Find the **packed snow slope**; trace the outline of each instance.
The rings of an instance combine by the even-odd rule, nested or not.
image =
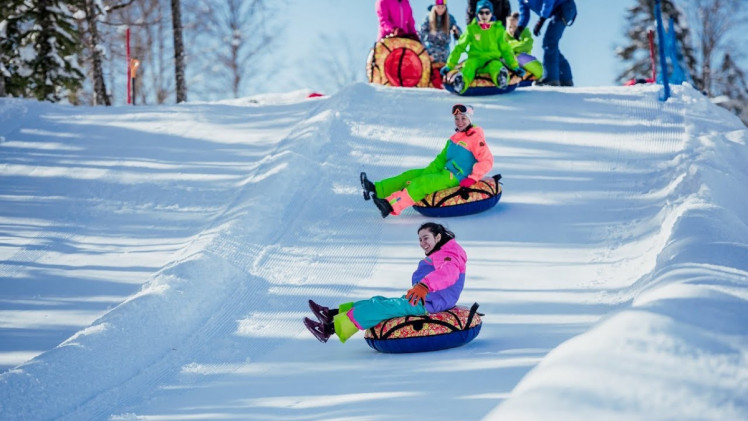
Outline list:
[[[494,173],[503,174],[504,194],[497,207],[478,215],[440,220],[453,230],[470,257],[462,304],[479,303],[484,322],[480,335],[467,346],[445,351],[406,355],[379,354],[368,347],[360,334],[346,343],[318,343],[302,326],[309,297],[330,306],[375,295],[399,296],[409,288],[411,274],[422,255],[415,230],[427,219],[412,211],[382,220],[372,203],[363,201],[357,177],[363,169],[374,180],[429,163],[454,129],[449,107],[459,99],[441,90],[386,88],[357,83],[330,97],[306,99],[304,91],[214,103],[102,108],[71,107],[0,98],[0,384],[0,420],[164,420],[168,419],[327,420],[579,420],[735,420],[748,418],[748,133],[738,120],[687,86],[675,87],[672,99],[659,103],[657,87],[527,88],[503,96],[469,99],[476,109],[474,122],[484,128],[495,159]]]

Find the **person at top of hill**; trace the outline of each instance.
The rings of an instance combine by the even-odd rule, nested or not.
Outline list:
[[[454,89],[460,93],[464,93],[469,87],[478,71],[485,72],[489,74],[494,84],[501,88],[507,86],[508,78],[507,67],[522,77],[525,73],[519,65],[511,48],[505,39],[505,31],[502,23],[493,20],[493,4],[488,0],[479,0],[477,4],[478,17],[470,23],[450,54],[446,64],[441,71],[442,75],[446,77],[447,73],[456,66],[463,52],[467,52],[467,57],[460,72],[453,76]]]
[[[360,173],[365,200],[371,198],[379,210],[383,218],[389,215],[397,215],[429,194],[444,189],[459,186],[468,188],[481,179],[490,171],[493,165],[493,156],[485,139],[483,129],[472,124],[474,110],[471,105],[455,104],[452,108],[455,125],[455,133],[447,141],[440,154],[425,168],[409,170],[395,176],[371,183],[365,172]]]
[[[390,36],[410,38],[419,40],[411,7],[408,0],[376,0],[376,11],[379,22],[379,31],[378,40]]]
[[[559,43],[564,31],[567,26],[571,26],[576,19],[577,11],[574,0],[519,0],[520,15],[516,35],[517,39],[528,25],[531,11],[537,14],[539,18],[534,27],[533,34],[538,37],[546,20],[550,20],[543,39],[543,47],[544,53],[543,60],[544,74],[542,79],[536,82],[537,85],[566,86],[573,86],[573,78],[569,63],[559,49]]]
[[[309,299],[309,307],[318,320],[304,319],[305,326],[319,341],[326,342],[334,333],[343,343],[360,330],[368,329],[387,319],[412,315],[423,315],[445,311],[455,306],[464,287],[467,258],[465,250],[457,243],[454,233],[438,223],[428,222],[420,226],[417,231],[420,245],[426,256],[419,263],[411,279],[411,287],[403,297],[390,298],[376,296],[369,299],[342,304],[337,308],[327,308]]]
[[[531,32],[528,28],[524,28],[522,32],[518,33],[518,29],[519,12],[514,12],[506,19],[506,28],[505,39],[509,44],[515,55],[522,53],[531,54],[534,42]]]
[[[503,24],[511,12],[511,6],[509,0],[490,0],[493,7],[494,15],[495,19]],[[477,9],[476,8],[478,0],[469,0],[466,11],[466,24],[470,24],[471,21],[477,17],[476,13]]]
[[[456,40],[461,35],[462,31],[457,24],[455,18],[448,12],[446,0],[435,0],[434,5],[430,6],[429,11],[422,24],[419,32],[421,40],[428,52],[433,62],[438,63],[445,63],[448,57],[450,50],[450,34]]]

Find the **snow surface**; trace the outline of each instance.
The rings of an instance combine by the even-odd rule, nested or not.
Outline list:
[[[446,92],[427,89],[401,89],[355,84],[330,97],[307,99],[305,91],[213,103],[189,103],[176,106],[85,108],[0,98],[0,365],[0,420],[154,420],[215,419],[268,420],[547,420],[551,419],[748,420],[748,132],[738,119],[686,86],[676,87],[669,102],[659,103],[657,87],[525,88],[505,96],[470,99],[495,155],[494,171],[503,174],[504,194],[497,207],[479,215],[440,220],[455,232],[470,257],[463,305],[479,302],[485,321],[480,335],[467,346],[445,351],[407,355],[379,354],[368,347],[360,334],[345,344],[317,342],[302,326],[309,298],[331,305],[379,294],[402,295],[421,256],[415,229],[427,219],[412,211],[382,220],[372,204],[362,200],[357,174],[364,169],[374,180],[431,161],[453,129],[449,108],[458,99]]]

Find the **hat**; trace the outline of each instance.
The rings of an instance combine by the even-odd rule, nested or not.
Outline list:
[[[452,114],[457,115],[461,114],[466,116],[472,124],[472,119],[474,112],[474,108],[470,105],[460,104],[456,104],[452,106]]]
[[[445,0],[435,0],[435,5],[445,5],[446,7],[447,1]]]
[[[476,13],[483,9],[489,9],[493,15],[494,12],[492,3],[488,0],[479,0],[476,6]]]

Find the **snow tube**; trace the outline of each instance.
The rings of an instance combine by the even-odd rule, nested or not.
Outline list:
[[[464,93],[460,93],[455,90],[452,83],[446,82],[443,85],[446,90],[452,93],[463,96],[481,96],[505,94],[513,91],[517,88],[518,84],[510,84],[503,88],[496,86],[491,79],[489,74],[485,73],[486,74],[477,74],[473,81]]]
[[[413,205],[414,209],[423,215],[429,217],[448,217],[469,215],[485,211],[495,206],[501,198],[502,190],[500,181],[501,175],[497,174],[491,177],[484,178],[469,188],[455,187],[435,192]]]
[[[429,87],[431,83],[431,60],[424,46],[418,41],[409,38],[393,37],[386,37],[376,43],[370,52],[367,62],[367,76],[370,83],[392,86],[409,87]]]
[[[441,350],[461,346],[473,340],[479,333],[482,325],[481,314],[477,312],[478,304],[474,303],[470,309],[461,306],[457,306],[443,312],[421,316],[405,316],[386,320],[373,327],[366,330],[365,339],[368,345],[375,350],[386,353],[409,353]]]

